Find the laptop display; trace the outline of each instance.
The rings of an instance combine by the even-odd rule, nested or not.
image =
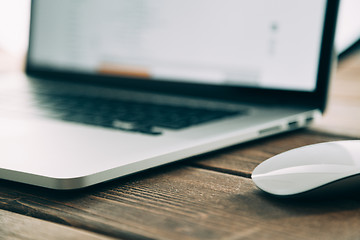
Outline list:
[[[181,1],[151,0],[106,0],[102,1],[86,0],[77,1],[69,0],[56,1],[52,0],[37,0],[33,5],[32,28],[29,59],[32,66],[50,70],[139,78],[151,80],[197,83],[202,84],[289,90],[310,92],[315,90],[317,77],[326,4],[325,0],[312,1],[262,0],[245,1],[241,0],[203,0]]]

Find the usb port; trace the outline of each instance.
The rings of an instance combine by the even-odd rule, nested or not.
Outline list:
[[[279,132],[280,130],[281,132],[281,127],[279,126],[275,126],[273,127],[272,127],[260,130],[259,133],[261,135],[265,135]]]
[[[293,121],[288,123],[288,128],[290,129],[294,129],[298,127],[299,126],[298,121]]]
[[[314,117],[310,116],[312,117],[307,117],[305,120],[305,124],[310,124],[314,119]]]

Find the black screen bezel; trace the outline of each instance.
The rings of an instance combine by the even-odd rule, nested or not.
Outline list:
[[[36,0],[32,0],[31,7],[31,13],[29,43],[26,65],[26,73],[30,76],[47,79],[57,80],[57,79],[80,82],[85,82],[91,84],[99,84],[122,88],[137,89],[147,91],[181,95],[186,95],[196,97],[236,101],[276,104],[295,105],[320,109],[320,111],[324,111],[326,106],[332,60],[334,38],[336,22],[339,5],[339,0],[327,0],[323,32],[321,43],[320,54],[318,66],[317,81],[315,90],[311,92],[282,90],[267,89],[248,87],[223,86],[191,83],[182,83],[170,81],[164,81],[135,78],[89,74],[78,72],[51,69],[44,67],[33,65],[30,59],[32,42],[33,20],[36,13]]]

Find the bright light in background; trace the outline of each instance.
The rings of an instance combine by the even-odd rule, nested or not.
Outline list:
[[[28,36],[29,21],[30,11],[30,0],[0,0],[0,49],[9,53],[13,55],[21,55],[25,54],[27,48]]]
[[[336,46],[339,53],[345,50],[358,40],[360,37],[360,0],[341,0],[336,36]]]

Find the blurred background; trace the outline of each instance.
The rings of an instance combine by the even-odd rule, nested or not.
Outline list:
[[[28,32],[30,16],[30,0],[0,0],[0,72],[7,71],[11,71],[18,70],[21,68],[27,47],[28,36]]]
[[[345,56],[353,50],[359,49],[360,45],[360,0],[341,0],[340,10],[338,20],[338,26],[336,36],[336,46],[338,53],[339,51],[340,58]]]
[[[27,45],[28,32],[30,13],[29,14],[30,6],[30,0],[0,0],[0,48],[10,54],[17,55],[22,54],[25,52]]]

